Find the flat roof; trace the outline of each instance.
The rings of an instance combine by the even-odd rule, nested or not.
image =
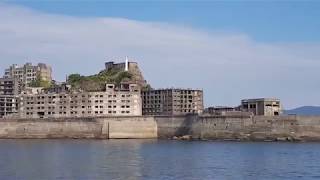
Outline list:
[[[253,99],[244,99],[240,101],[243,102],[254,102],[269,101],[280,101],[280,99],[276,98],[255,98]]]
[[[159,89],[153,89],[144,91],[144,92],[153,91],[169,91],[176,90],[191,91],[204,91],[202,89],[198,89],[184,88],[163,88]]]

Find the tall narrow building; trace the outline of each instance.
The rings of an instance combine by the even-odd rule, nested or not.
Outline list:
[[[0,78],[0,118],[5,117],[9,115],[17,113],[18,109],[17,108],[18,105],[17,100],[17,96],[20,92],[19,84],[16,79],[12,78]]]

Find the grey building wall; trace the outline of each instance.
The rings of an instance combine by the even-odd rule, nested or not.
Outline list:
[[[257,99],[245,99],[241,101],[241,111],[250,112],[251,112],[255,115],[270,116],[277,116],[281,114],[282,113],[281,104],[279,99],[271,98],[261,98]]]
[[[52,118],[67,117],[86,117],[109,116],[129,116],[136,115],[134,116],[142,115],[142,105],[139,87],[138,89],[136,85],[131,84],[129,90],[116,90],[114,85],[106,84],[107,88],[105,92],[82,92],[62,93],[56,94],[52,93],[48,94],[23,94],[19,95],[19,117],[24,118],[47,118],[54,117]]]
[[[16,96],[21,90],[19,86],[19,84],[17,80],[13,78],[0,78],[0,118],[11,115],[17,113],[17,96]]]
[[[18,65],[14,64],[7,69],[5,71],[4,78],[14,78],[19,80],[22,84],[26,86],[31,82],[37,78],[39,76],[43,79],[41,80],[51,81],[52,79],[52,70],[51,66],[41,63],[40,63],[37,65],[32,65],[31,63],[27,63],[23,65]]]
[[[148,90],[142,92],[143,112],[144,115],[174,115],[191,114],[202,113],[204,108],[203,105],[203,90],[181,89],[160,89],[158,90]]]

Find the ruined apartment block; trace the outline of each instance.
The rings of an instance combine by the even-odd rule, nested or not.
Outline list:
[[[51,81],[52,79],[52,70],[51,66],[41,63],[35,66],[30,63],[25,63],[27,64],[21,65],[14,64],[7,69],[5,69],[5,73],[4,78],[13,78],[17,79],[23,84],[26,86],[34,80],[39,76],[43,80],[47,81]]]
[[[26,94],[20,95],[19,102],[19,116],[22,118],[44,118],[77,117],[88,117],[111,116],[138,116],[142,115],[142,104],[139,87],[135,84],[128,84],[127,87],[117,88],[112,84],[106,84],[106,91],[102,92],[80,92],[52,94]]]
[[[202,113],[204,108],[203,103],[203,90],[181,89],[160,89],[158,90],[153,90],[143,91],[142,94],[143,109],[142,110],[144,115],[177,115]]]
[[[12,78],[0,78],[0,118],[13,114],[17,113],[17,103],[16,99],[17,95],[19,92],[19,87],[16,79]]]
[[[272,116],[277,116],[281,114],[282,112],[280,101],[279,99],[273,98],[262,98],[258,99],[245,99],[241,101],[241,110],[245,112],[251,112],[255,115]]]

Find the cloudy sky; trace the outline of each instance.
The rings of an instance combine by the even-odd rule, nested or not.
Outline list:
[[[105,61],[113,61],[122,62],[127,55],[130,60],[138,62],[146,78],[151,85],[156,88],[174,87],[203,89],[205,94],[205,105],[238,105],[243,98],[276,97],[281,99],[285,108],[291,108],[303,105],[320,105],[320,20],[320,3],[313,1],[303,3],[298,1],[290,2],[234,1],[219,2],[207,1],[198,2],[194,1],[152,1],[148,3],[143,1],[76,1],[34,1],[1,1],[0,6],[0,73],[12,63],[43,62],[52,65],[55,79],[63,81],[68,73],[78,73],[86,75],[95,73],[102,69]]]

